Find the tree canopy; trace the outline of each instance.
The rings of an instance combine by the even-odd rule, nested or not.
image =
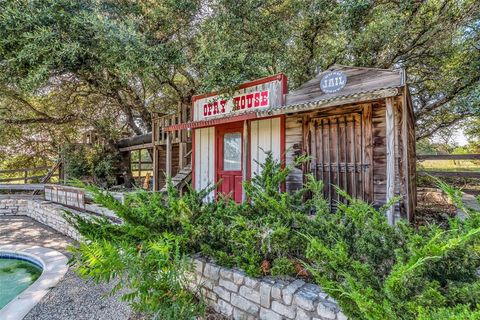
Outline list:
[[[116,139],[126,132],[130,134],[143,134],[151,129],[151,111],[166,112],[177,107],[179,103],[189,104],[192,95],[212,90],[226,90],[242,82],[280,72],[287,74],[291,90],[333,64],[387,68],[405,67],[417,117],[417,139],[428,137],[437,131],[463,121],[468,117],[480,116],[479,102],[480,98],[480,0],[360,0],[324,0],[312,1],[290,0],[165,0],[161,1],[99,0],[39,0],[33,1],[7,0],[0,2],[0,138],[3,150],[21,150],[31,153],[55,154],[58,145],[77,138],[82,131],[94,129],[108,139]],[[42,141],[55,142],[46,145]]]

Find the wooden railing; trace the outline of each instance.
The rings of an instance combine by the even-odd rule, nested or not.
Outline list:
[[[154,135],[153,133],[154,140],[156,145],[166,145],[167,143],[169,133],[163,130],[166,127],[177,124],[181,123],[180,115],[176,113],[176,114],[167,115],[158,117],[154,119],[153,124],[153,129]],[[183,137],[182,136],[183,131],[171,131],[170,134],[171,143],[176,143],[181,141]]]
[[[149,172],[151,176],[152,175],[153,169],[153,162],[151,161],[135,161],[137,162],[132,162],[131,167],[132,176],[135,177],[144,177],[146,172]]]
[[[169,126],[188,122],[189,118],[189,106],[187,105],[180,104],[177,108],[176,112],[165,115],[157,115],[153,117],[152,122],[152,140],[155,145],[165,145],[168,143],[186,142],[188,138],[188,132],[185,130],[180,130],[172,131],[168,133],[163,130],[164,128]]]
[[[448,154],[446,155],[417,155],[417,159],[420,161],[427,160],[480,160],[480,154]]]
[[[480,170],[470,171],[454,170],[456,171],[438,170],[418,170],[417,172],[421,175],[429,175],[441,177],[451,177],[474,178],[480,178]],[[480,161],[480,154],[452,154],[448,155],[417,155],[417,160],[420,162],[427,160],[431,161],[444,160],[471,160]]]
[[[24,168],[16,169],[0,170],[0,183],[20,183],[27,184],[35,180],[42,181],[45,176],[50,174],[48,170],[52,167],[46,166],[40,166],[42,167]],[[54,177],[60,177],[60,171],[57,167],[54,173],[52,173],[49,178]],[[38,174],[39,172],[43,172],[43,174]],[[6,175],[8,177],[2,177]]]
[[[168,177],[172,175],[173,159],[172,153],[174,144],[178,144],[178,159],[179,163],[178,168],[179,171],[189,163],[189,157],[186,156],[191,154],[190,145],[191,136],[189,130],[181,130],[165,131],[165,128],[169,126],[188,122],[190,118],[190,106],[179,103],[176,113],[164,115],[154,115],[152,118],[152,138],[153,150],[152,154],[153,164],[153,190],[156,191],[160,190],[162,186],[159,185],[160,175],[165,173]],[[166,161],[163,163],[163,158]]]

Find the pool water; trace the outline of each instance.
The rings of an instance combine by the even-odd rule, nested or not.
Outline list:
[[[27,261],[18,259],[2,258],[0,256],[0,309],[1,309],[23,291],[27,288],[41,275],[42,271],[37,265]]]

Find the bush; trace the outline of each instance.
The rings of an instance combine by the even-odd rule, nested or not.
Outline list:
[[[63,151],[65,162],[65,173],[68,178],[94,182],[96,184],[104,187],[108,187],[116,184],[116,177],[121,174],[119,171],[121,159],[119,153],[104,146],[81,146],[67,146]]]
[[[162,316],[169,320],[168,311],[183,312],[189,317],[202,310],[201,305],[186,289],[184,257],[200,251],[221,265],[240,268],[253,277],[269,272],[274,276],[297,275],[299,259],[307,267],[316,282],[338,301],[344,312],[353,319],[431,319],[444,317],[475,318],[480,304],[480,283],[477,271],[480,266],[480,214],[464,207],[459,200],[457,191],[439,182],[441,186],[468,215],[466,220],[451,219],[446,229],[433,224],[416,230],[402,221],[395,226],[389,226],[383,212],[396,200],[377,210],[363,201],[350,198],[345,192],[337,190],[349,203],[339,203],[335,212],[330,212],[322,193],[323,184],[309,175],[304,188],[292,194],[278,192],[292,167],[282,168],[268,153],[261,175],[244,184],[248,202],[237,204],[228,197],[223,197],[211,204],[202,201],[215,187],[200,191],[190,190],[180,197],[170,182],[166,195],[141,191],[128,194],[124,204],[118,202],[111,195],[96,188],[90,188],[97,202],[112,210],[125,222],[121,225],[114,225],[104,219],[85,219],[71,215],[69,219],[90,244],[74,249],[78,271],[99,281],[108,281],[117,275],[126,278],[120,283],[132,291],[126,298],[138,309],[153,314],[165,312]],[[150,300],[149,295],[155,296],[155,303]]]
[[[188,271],[192,271],[185,249],[186,237],[165,230],[181,228],[183,217],[175,214],[181,204],[172,197],[172,210],[159,206],[160,194],[148,197],[146,192],[139,192],[131,195],[124,204],[117,202],[110,194],[101,192],[97,189],[93,189],[97,201],[103,203],[116,212],[125,220],[121,225],[113,224],[104,218],[85,218],[67,212],[67,219],[84,237],[84,241],[77,247],[70,247],[73,257],[72,264],[80,275],[91,278],[97,282],[117,281],[112,293],[123,289],[122,299],[128,302],[136,310],[144,313],[155,319],[194,319],[205,312],[204,306],[197,298],[189,283]]]
[[[119,238],[115,240],[97,239],[87,244],[82,242],[79,247],[71,249],[75,260],[75,268],[80,275],[91,278],[97,282],[108,282],[113,280],[117,281],[112,294],[122,289],[127,290],[122,296],[123,300],[129,302],[135,310],[151,315],[154,319],[173,319],[177,317],[181,319],[193,319],[199,314],[203,313],[203,307],[191,292],[187,290],[187,272],[190,267],[185,256],[179,249],[179,241],[175,236],[166,233],[154,240],[144,242],[135,246],[127,240]]]
[[[325,217],[319,216],[318,220],[323,220],[321,230],[327,233],[323,236],[308,236],[309,242],[307,257],[310,261],[308,267],[314,276],[316,282],[338,301],[343,311],[354,319],[457,319],[454,317],[473,319],[478,316],[480,301],[480,281],[477,271],[480,266],[480,213],[470,212],[470,218],[463,222],[452,218],[446,231],[435,224],[415,230],[403,222],[394,227],[387,224],[384,215],[361,201],[350,199],[350,205],[341,204],[338,211]],[[444,190],[452,195],[457,194],[448,188]]]
[[[271,271],[271,275],[277,277],[281,278],[285,276],[296,276],[296,271],[294,263],[289,259],[286,257],[280,257],[278,258],[277,258],[273,261]]]

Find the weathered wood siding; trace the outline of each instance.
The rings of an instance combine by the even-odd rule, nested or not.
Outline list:
[[[373,144],[372,148],[373,154],[373,202],[375,206],[380,206],[386,203],[386,188],[387,176],[386,171],[387,167],[386,134],[386,109],[384,100],[380,100],[372,103],[372,134]]]
[[[210,186],[215,183],[215,127],[207,127],[209,128],[195,129],[195,157],[194,161],[195,175],[194,179],[195,183],[195,189],[199,190]],[[209,200],[213,199],[214,195],[213,190],[209,196]]]
[[[166,181],[166,176],[165,178],[166,170],[166,145],[161,145],[157,146],[158,150],[157,154],[158,158],[159,173],[157,179],[158,177],[158,184],[160,189],[165,185]],[[172,146],[172,178],[178,173],[179,169],[179,144],[175,142]]]
[[[398,136],[401,138],[401,146],[399,158],[400,159],[399,166],[401,169],[401,184],[402,182],[401,194],[405,200],[401,203],[400,214],[402,218],[406,218],[412,220],[415,210],[417,201],[416,188],[416,148],[415,125],[415,120],[408,90],[404,88],[402,96],[398,98],[398,113],[401,120],[402,129]]]
[[[250,141],[251,145],[250,152],[251,174],[252,178],[256,174],[260,174],[261,170],[261,164],[265,163],[266,153],[267,152],[271,151],[274,159],[279,161],[281,157],[281,118],[277,117],[268,119],[255,121],[251,121]]]
[[[408,138],[407,145],[408,150],[407,155],[408,159],[409,183],[408,188],[410,201],[409,206],[409,214],[408,219],[412,220],[415,213],[417,202],[416,167],[416,144],[415,123],[415,119],[412,106],[409,106],[407,112],[408,117],[407,134],[406,134]],[[407,99],[407,103],[411,103],[411,99]]]
[[[364,132],[364,145],[362,149],[364,160],[369,172],[364,179],[368,179],[370,175],[371,182],[365,181],[368,194],[365,199],[370,201],[377,207],[386,203],[386,180],[387,176],[386,171],[386,112],[384,99],[372,102],[326,109],[325,110],[301,114],[289,115],[286,119],[285,131],[286,155],[286,164],[292,164],[295,158],[302,154],[315,155],[305,143],[305,139],[309,139],[308,125],[303,125],[312,119],[344,114],[350,115],[356,112],[361,112],[363,120],[362,124]],[[304,172],[310,172],[309,167],[303,169],[297,168],[291,173],[287,179],[287,191],[292,191],[297,189],[303,185],[304,181]],[[399,176],[400,172],[397,168],[394,186],[396,185],[395,194],[400,194],[400,178]],[[399,159],[401,156],[397,151],[395,155],[396,159],[396,168],[401,165]],[[400,140],[396,140],[396,151],[399,147],[398,144]],[[371,164],[367,159],[372,159]]]
[[[303,138],[303,115],[292,115],[286,117],[285,122],[285,148],[286,152],[285,159],[286,164],[293,164],[296,158],[301,155],[306,153],[304,149]],[[297,166],[292,170],[287,178],[286,183],[286,191],[291,192],[297,190],[303,186],[303,172],[301,166]]]

